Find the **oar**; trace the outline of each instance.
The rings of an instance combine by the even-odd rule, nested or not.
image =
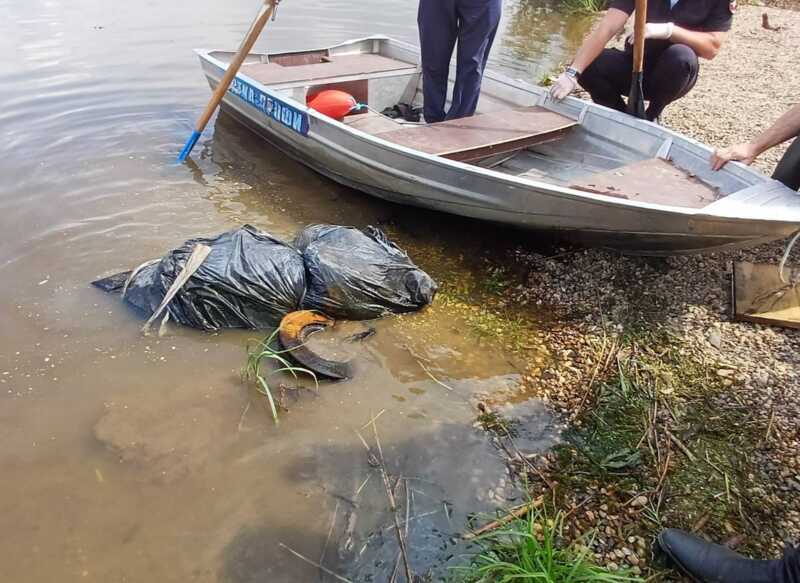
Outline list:
[[[213,94],[205,110],[199,119],[192,134],[187,141],[178,158],[178,162],[184,162],[191,152],[203,131],[219,105],[240,68],[266,24],[272,16],[279,0],[264,0],[264,3],[235,56],[228,66],[226,71]]]
[[[630,90],[627,105],[627,109],[628,113],[642,119],[645,119],[645,113],[643,89],[643,68],[646,18],[647,14],[647,0],[636,0],[635,9],[634,42],[633,70]]]

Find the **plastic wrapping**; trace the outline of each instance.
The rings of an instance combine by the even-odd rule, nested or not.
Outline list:
[[[318,310],[332,317],[354,320],[377,318],[388,314],[416,311],[431,303],[437,290],[437,285],[430,276],[415,265],[404,251],[391,242],[381,230],[371,226],[363,231],[350,227],[327,225],[313,225],[299,232],[294,245],[302,253],[307,272],[307,291],[303,304],[304,308]]]
[[[286,313],[299,309],[306,290],[305,268],[300,253],[289,245],[248,225],[225,233],[216,237],[191,239],[158,261],[148,264],[135,273],[129,283],[125,295],[125,300],[143,311],[148,317],[157,308],[170,286],[183,268],[195,245],[200,243],[210,246],[212,251],[167,307],[171,320],[195,328],[211,331],[227,328],[243,328],[256,329],[276,326]]]

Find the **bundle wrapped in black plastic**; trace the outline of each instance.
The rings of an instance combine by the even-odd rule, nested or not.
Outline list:
[[[285,314],[298,309],[302,303],[306,288],[305,268],[301,254],[291,246],[248,225],[212,238],[196,238],[188,241],[159,260],[150,263],[137,270],[94,282],[105,291],[115,291],[124,286],[124,299],[141,310],[149,317],[158,308],[168,290],[185,267],[188,259],[198,245],[210,246],[210,252],[165,308],[172,321],[196,328],[211,331],[227,328],[242,328],[257,329],[277,326]]]
[[[392,313],[415,312],[431,303],[437,290],[437,285],[431,277],[415,265],[404,251],[398,247],[380,230],[371,226],[362,231],[355,228],[331,225],[313,225],[301,231],[295,239],[295,247],[302,253],[307,272],[307,291],[303,304],[304,308],[318,310],[332,317],[354,320],[373,319]]]
[[[98,287],[110,292],[122,291],[125,300],[143,312],[150,322],[166,311],[173,322],[209,331],[227,328],[263,329],[277,326],[286,314],[301,309],[317,310],[331,317],[354,320],[372,319],[389,314],[420,310],[432,301],[437,289],[436,283],[378,229],[369,226],[364,232],[354,228],[329,225],[318,225],[305,228],[296,238],[296,248],[251,226],[247,225],[212,238],[195,238],[160,258],[135,269],[93,282]]]

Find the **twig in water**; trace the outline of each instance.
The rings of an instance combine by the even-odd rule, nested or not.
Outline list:
[[[242,432],[245,417],[251,405],[251,404],[250,400],[248,402],[242,413],[238,426],[238,432]]]
[[[382,409],[382,410],[359,429],[359,431],[360,431],[366,428],[375,423],[386,411],[386,409]]]
[[[461,538],[464,540],[472,540],[486,533],[501,527],[515,520],[523,517],[534,509],[541,507],[544,502],[543,496],[540,496],[529,503],[508,511],[508,514],[504,517],[489,523],[478,529],[470,533],[463,534]]]
[[[387,497],[395,525],[395,529],[404,565],[407,581],[409,583],[413,582],[413,577],[408,558],[406,547],[406,542],[403,535],[403,531],[401,530],[397,513],[397,504],[391,487],[380,440],[376,424],[372,423],[375,441],[379,456],[380,469],[383,479]]]
[[[362,483],[356,491],[355,494],[356,499],[359,495],[371,478],[372,474],[368,474],[364,481]]]
[[[454,389],[443,382],[434,376],[431,372],[421,361],[417,359],[418,363],[425,373],[436,383],[444,388],[449,391],[453,391]]]
[[[353,583],[351,580],[341,576],[320,564],[308,558],[279,541],[278,545],[305,562],[316,567],[325,573],[344,583]]]
[[[320,565],[324,563],[325,557],[327,550],[335,525],[338,511],[339,507],[339,502],[337,499],[332,517],[331,522],[327,536],[323,547],[319,561]]]

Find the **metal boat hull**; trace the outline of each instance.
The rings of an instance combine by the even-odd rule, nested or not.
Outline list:
[[[641,203],[633,204],[610,197],[583,193],[545,183],[539,183],[398,147],[306,109],[303,105],[244,76],[248,86],[306,115],[308,131],[302,132],[264,113],[264,109],[253,104],[252,94],[243,97],[229,91],[224,100],[224,108],[279,149],[303,164],[339,183],[390,201],[527,229],[556,230],[575,234],[579,239],[595,241],[632,253],[659,255],[705,252],[717,249],[746,246],[786,237],[798,230],[800,223],[800,197],[779,184],[741,166],[729,180],[740,180],[739,190],[725,198],[747,199],[765,218],[738,216],[730,211],[735,205],[724,206],[720,214],[709,213],[707,209],[690,209]],[[211,88],[216,87],[223,73],[224,63],[201,51],[201,61]],[[622,114],[571,99],[571,107],[597,109],[594,114],[613,123],[632,123]],[[540,89],[515,84],[515,91],[530,91],[532,102],[540,99]],[[783,213],[771,217],[764,207],[777,200]],[[670,132],[647,122],[633,119],[650,131]],[[698,144],[687,141],[689,146],[707,157],[708,151]]]

